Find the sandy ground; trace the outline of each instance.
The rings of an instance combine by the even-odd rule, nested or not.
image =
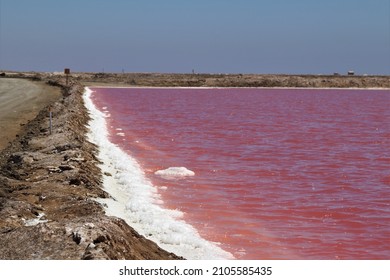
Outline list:
[[[2,78],[0,82],[0,150],[4,148],[21,130],[26,123],[36,117],[39,111],[52,102],[60,97],[61,93],[59,88],[49,86],[41,82],[34,82],[22,79],[6,79]]]

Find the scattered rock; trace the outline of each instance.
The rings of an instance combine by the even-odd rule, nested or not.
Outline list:
[[[70,185],[74,185],[78,186],[82,184],[82,180],[81,182],[80,178],[74,178],[70,179],[69,183]]]
[[[76,241],[77,246],[78,245],[80,244],[82,239],[81,235],[77,232],[72,232],[72,238],[75,243]]]
[[[58,168],[62,171],[72,170],[76,168],[71,165],[60,165]]]
[[[96,244],[101,243],[106,241],[107,239],[105,236],[101,235],[99,237],[94,240],[93,239],[93,244]]]
[[[60,152],[65,151],[72,149],[72,145],[70,144],[66,144],[61,146],[56,146],[55,148],[56,152]]]
[[[50,173],[60,173],[63,171],[58,167],[49,166],[48,168],[47,168]]]
[[[19,154],[15,154],[17,153],[13,154],[9,157],[8,162],[11,163],[15,164],[19,164],[23,161],[23,157]]]

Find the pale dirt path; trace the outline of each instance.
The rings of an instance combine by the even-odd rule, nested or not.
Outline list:
[[[35,117],[44,107],[60,97],[61,93],[59,88],[53,87],[40,82],[34,82],[22,79],[16,79],[0,78],[0,150],[6,147],[9,142],[13,140],[27,122]]]

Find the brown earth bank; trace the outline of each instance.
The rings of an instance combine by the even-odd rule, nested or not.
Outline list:
[[[363,76],[355,75],[351,76],[345,75],[294,75],[252,74],[179,74],[157,73],[72,73],[71,76],[74,81],[78,81],[85,84],[104,85],[109,84],[127,86],[175,87],[291,87],[314,88],[390,88],[390,76]],[[3,72],[5,76],[30,77],[37,79],[46,79],[54,75],[54,73],[41,73],[31,72],[27,73],[15,72]]]
[[[86,140],[87,126],[89,116],[83,104],[82,95],[84,88],[79,82],[71,81],[66,88],[64,77],[38,78],[49,84],[61,88],[63,95],[50,105],[53,118],[51,134],[49,130],[49,106],[45,107],[36,118],[26,124],[19,136],[0,152],[0,259],[173,259],[181,258],[160,248],[153,242],[140,235],[119,218],[105,216],[102,206],[94,200],[110,196],[103,189],[101,172],[98,166],[99,161],[95,156],[98,148]]]

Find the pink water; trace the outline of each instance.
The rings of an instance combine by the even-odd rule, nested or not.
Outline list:
[[[167,208],[178,209],[185,213],[184,219],[196,228],[204,238],[221,243],[221,247],[240,259],[390,259],[390,92],[386,90],[239,89],[93,88],[92,99],[99,110],[109,113],[108,123],[112,141],[140,162],[148,177],[158,187]],[[174,166],[183,166],[195,172],[195,176],[175,180],[162,178],[155,175],[155,171]]]

